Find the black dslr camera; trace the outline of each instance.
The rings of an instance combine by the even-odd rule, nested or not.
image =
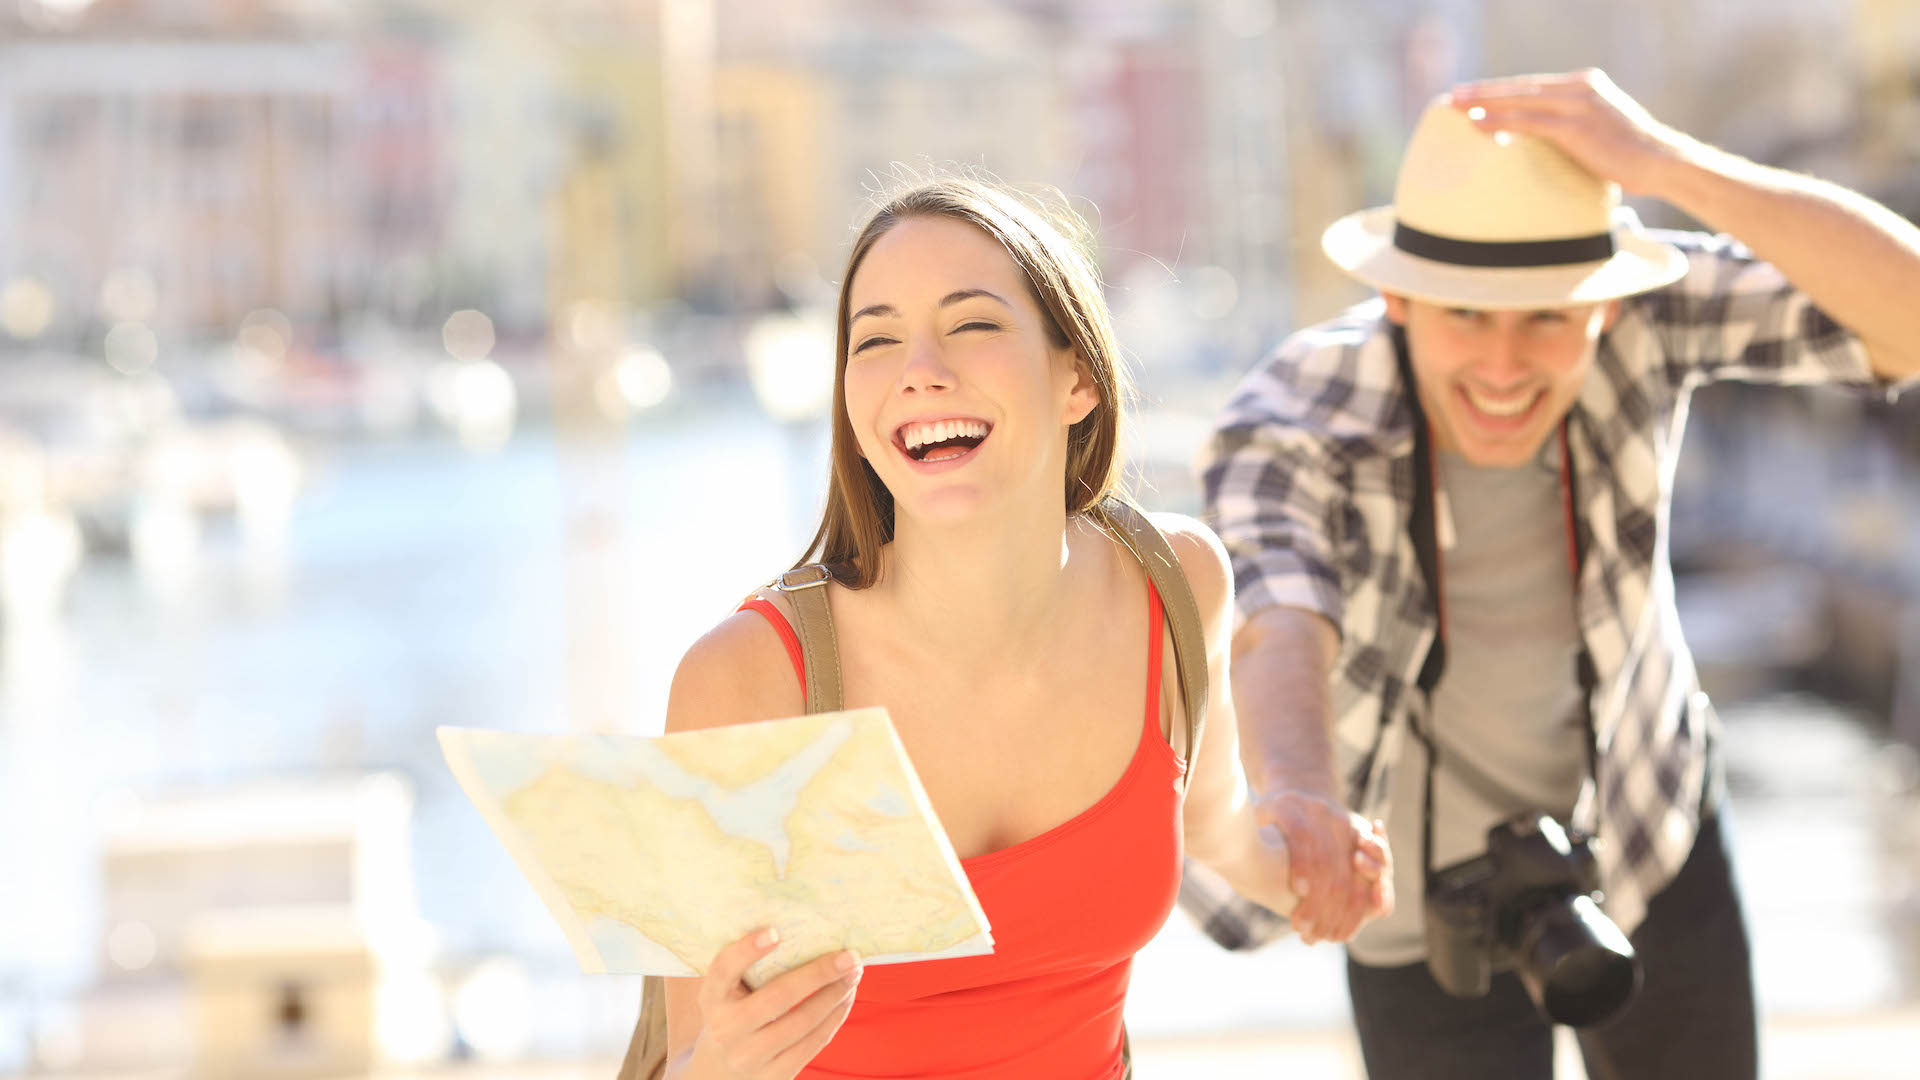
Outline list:
[[[1594,902],[1600,874],[1586,835],[1571,834],[1550,816],[1504,822],[1489,829],[1486,853],[1428,873],[1425,896],[1425,932],[1430,972],[1442,988],[1458,998],[1486,995],[1493,970],[1515,969],[1538,1009],[1553,1022],[1577,1026],[1595,1025],[1617,1014],[1638,990],[1641,967],[1628,939]]]

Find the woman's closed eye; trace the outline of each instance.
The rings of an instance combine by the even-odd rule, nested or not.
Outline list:
[[[950,333],[973,331],[995,332],[1003,329],[999,324],[976,319],[967,321],[953,328]],[[854,354],[859,354],[871,348],[898,343],[897,339],[883,335],[877,335],[859,341],[850,351]]]

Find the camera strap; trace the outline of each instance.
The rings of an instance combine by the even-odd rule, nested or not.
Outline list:
[[[1433,608],[1437,631],[1416,680],[1430,729],[1434,723],[1433,694],[1445,670],[1447,650],[1444,577],[1439,539],[1440,495],[1430,422],[1420,401],[1404,328],[1395,324],[1390,330],[1399,372],[1413,417],[1413,465],[1414,493],[1408,527]],[[1587,547],[1577,522],[1577,484],[1569,442],[1570,413],[1559,425],[1561,486],[1570,565],[1576,596],[1575,612],[1577,648],[1575,675],[1581,692],[1582,712],[1589,780],[1597,784],[1597,743],[1591,702],[1599,679],[1578,622],[1578,590]],[[1422,882],[1433,873],[1433,822],[1434,780],[1438,759],[1437,741],[1432,730],[1423,730],[1409,713],[1409,728],[1426,750],[1422,824]]]

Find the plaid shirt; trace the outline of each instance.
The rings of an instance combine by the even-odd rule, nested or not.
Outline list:
[[[1874,385],[1864,347],[1781,275],[1730,238],[1658,231],[1687,255],[1690,270],[1673,285],[1625,299],[1618,321],[1599,341],[1594,367],[1570,413],[1569,434],[1586,556],[1577,586],[1578,627],[1600,677],[1592,704],[1598,751],[1597,780],[1583,792],[1574,822],[1606,839],[1597,849],[1608,913],[1628,933],[1641,922],[1647,901],[1677,874],[1697,835],[1714,719],[1680,631],[1667,546],[1669,500],[1691,390],[1709,380]],[[1240,616],[1281,604],[1321,613],[1343,629],[1331,694],[1337,762],[1348,804],[1368,818],[1380,817],[1412,715],[1425,709],[1416,681],[1437,628],[1407,524],[1414,495],[1412,418],[1381,303],[1377,299],[1292,336],[1244,379],[1221,414],[1200,463],[1210,521],[1231,553]],[[1229,948],[1256,948],[1285,932],[1285,919],[1232,893],[1217,875],[1190,862],[1180,902],[1216,942]]]

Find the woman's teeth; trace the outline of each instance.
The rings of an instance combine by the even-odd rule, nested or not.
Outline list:
[[[902,442],[909,451],[916,451],[923,447],[958,438],[984,439],[989,427],[982,421],[959,419],[930,422],[916,422],[905,425],[902,430]]]

